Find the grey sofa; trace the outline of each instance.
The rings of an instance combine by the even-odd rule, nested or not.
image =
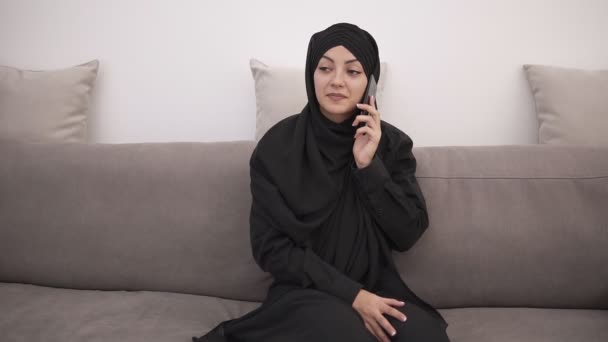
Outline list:
[[[190,341],[192,336],[200,336],[221,321],[242,315],[260,305],[272,276],[261,271],[252,258],[249,243],[248,219],[250,203],[248,160],[255,145],[253,141],[205,143],[188,142],[123,144],[35,143],[1,141],[0,152],[0,341]],[[448,332],[453,342],[466,341],[608,341],[608,147],[541,145],[461,147],[414,147],[418,163],[417,176],[429,206],[430,226],[412,249],[395,255],[403,279],[419,295],[441,310],[450,324]]]

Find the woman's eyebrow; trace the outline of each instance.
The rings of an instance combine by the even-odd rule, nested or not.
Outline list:
[[[356,58],[354,59],[352,59],[345,62],[345,64],[346,64],[358,61]],[[325,55],[323,55],[322,58],[325,58],[331,61],[332,62],[334,62],[334,60],[329,57]]]

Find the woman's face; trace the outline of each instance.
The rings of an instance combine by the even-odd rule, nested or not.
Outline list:
[[[319,103],[321,112],[332,121],[339,123],[350,117],[357,110],[356,105],[363,97],[367,84],[367,78],[361,64],[348,49],[341,45],[332,48],[325,52],[314,72],[314,84],[316,96]]]

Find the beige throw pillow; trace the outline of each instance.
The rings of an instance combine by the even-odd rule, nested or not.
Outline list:
[[[536,112],[539,124],[539,143],[544,144],[608,145],[608,70],[586,70],[540,65],[524,65],[524,69],[531,87],[536,105]]]
[[[271,67],[256,59],[250,59],[250,66],[255,85],[256,107],[256,126],[255,139],[258,140],[265,134],[268,129],[281,120],[291,115],[299,113],[303,109],[307,102],[304,67],[287,67],[283,66]],[[384,86],[387,75],[387,63],[381,62],[381,72],[378,84],[376,96],[379,104],[381,103]]]
[[[92,90],[97,76],[99,61],[95,60],[66,69],[42,71],[24,70],[0,65],[0,138],[4,139],[33,141],[38,142],[85,142],[87,138],[86,129],[88,108]]]

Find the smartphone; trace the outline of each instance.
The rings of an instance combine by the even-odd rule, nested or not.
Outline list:
[[[374,75],[372,74],[368,83],[365,96],[364,96],[363,100],[365,104],[370,104],[370,97],[372,96],[376,97],[377,84]],[[360,122],[357,127],[358,128],[364,127],[367,124],[364,122]],[[362,110],[362,113],[359,115],[369,115],[369,114],[366,110]]]

